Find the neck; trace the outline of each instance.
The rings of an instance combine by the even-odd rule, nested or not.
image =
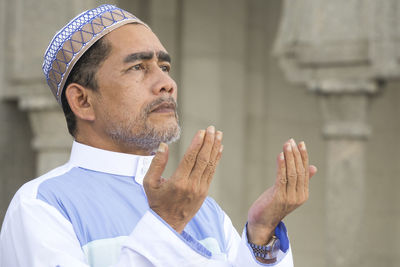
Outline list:
[[[147,156],[152,155],[155,149],[145,149],[137,146],[133,144],[127,144],[119,142],[110,138],[101,138],[97,135],[89,136],[84,136],[77,134],[75,138],[76,141],[83,144],[97,148],[110,151],[122,153],[138,155]]]

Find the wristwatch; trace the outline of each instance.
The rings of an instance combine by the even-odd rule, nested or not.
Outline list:
[[[250,243],[249,244],[252,249],[255,256],[267,260],[272,260],[277,258],[278,253],[280,249],[280,240],[274,235],[271,240],[267,244],[263,246]]]

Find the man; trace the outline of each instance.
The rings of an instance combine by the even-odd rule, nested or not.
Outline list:
[[[296,144],[292,138],[285,145],[277,160],[277,178],[274,186],[264,192],[249,210],[247,224],[240,239],[229,218],[207,194],[214,172],[222,154],[222,133],[213,126],[197,132],[174,174],[168,178],[163,178],[162,174],[168,160],[168,144],[179,138],[180,131],[176,110],[177,86],[169,74],[171,63],[168,53],[148,26],[129,13],[112,5],[103,5],[77,16],[56,34],[46,52],[43,68],[48,84],[64,111],[69,131],[75,140],[68,163],[26,184],[17,192],[8,209],[1,232],[0,262],[2,266],[216,266],[259,266],[265,263],[278,266],[293,266],[291,251],[285,228],[281,220],[288,214],[307,200],[309,177],[316,173],[316,167],[308,165],[308,157],[304,142]]]

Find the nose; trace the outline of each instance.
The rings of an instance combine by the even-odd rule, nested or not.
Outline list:
[[[155,94],[166,93],[170,95],[172,95],[175,91],[176,93],[177,87],[176,83],[169,74],[160,70],[160,71],[157,76],[158,76],[155,86],[153,88],[153,93]]]

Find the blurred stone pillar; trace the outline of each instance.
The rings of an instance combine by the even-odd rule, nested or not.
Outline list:
[[[367,139],[371,131],[367,121],[369,97],[378,89],[374,83],[355,82],[350,80],[344,81],[325,81],[315,84],[310,88],[318,94],[324,123],[322,132],[327,144],[326,164],[327,168],[325,176],[326,182],[326,252],[326,260],[327,266],[359,266],[362,257],[361,234],[365,205],[365,159],[367,144]]]
[[[282,16],[274,51],[288,80],[292,82],[305,85],[310,91],[318,95],[324,122],[322,131],[327,147],[325,179],[327,183],[326,192],[326,266],[359,266],[373,248],[361,243],[361,232],[365,198],[365,160],[367,145],[367,139],[371,131],[368,122],[368,104],[385,80],[400,78],[399,51],[400,30],[398,26],[400,21],[399,13],[400,6],[396,0],[383,1],[363,0],[298,0],[284,2]]]

